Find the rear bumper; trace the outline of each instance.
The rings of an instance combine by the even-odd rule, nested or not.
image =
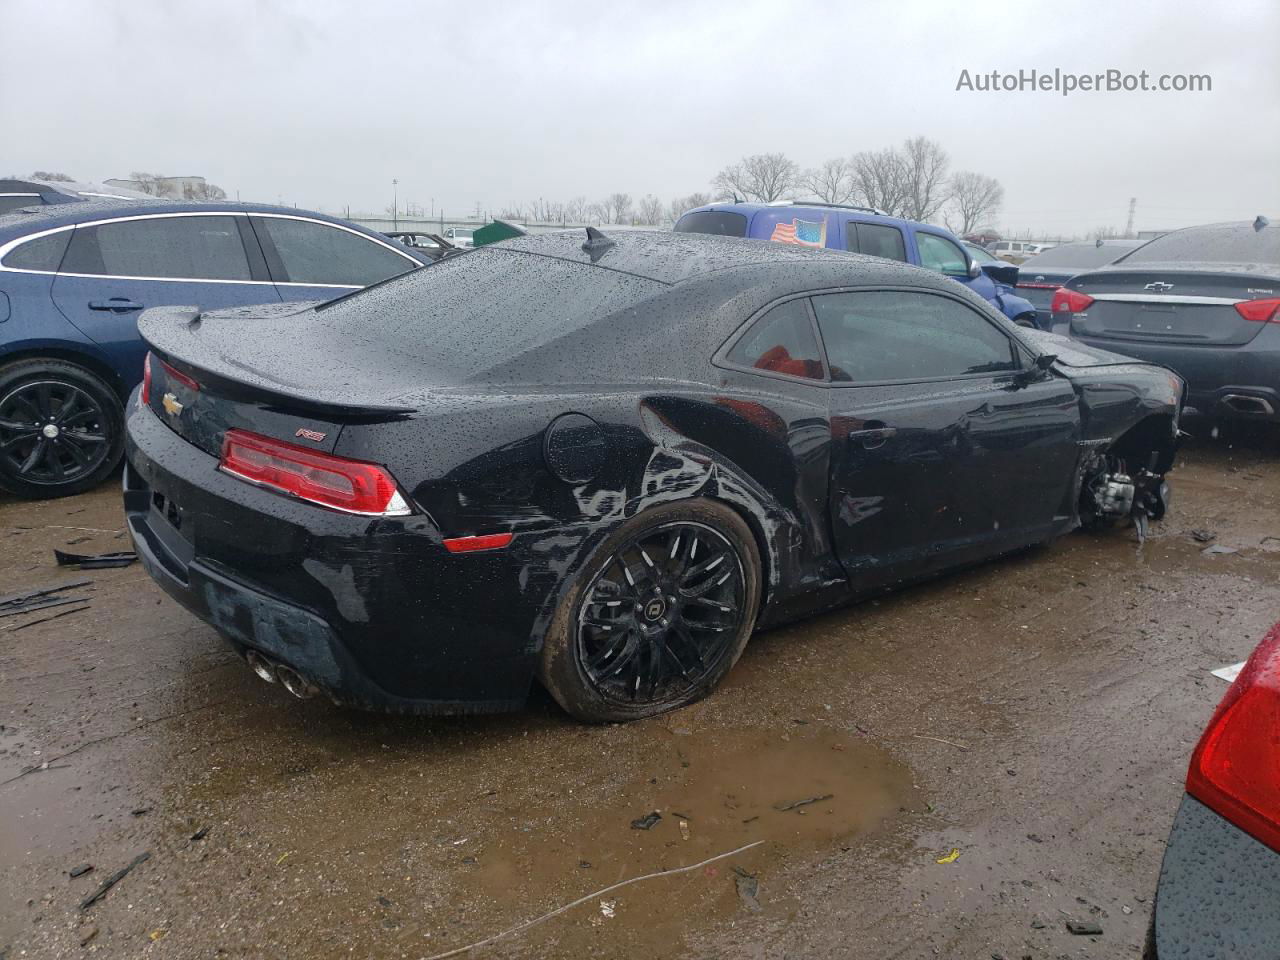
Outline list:
[[[1156,344],[1083,337],[1073,333],[1064,324],[1054,330],[1088,345],[1166,366],[1181,375],[1188,384],[1187,406],[1199,414],[1228,419],[1245,419],[1280,423],[1280,325],[1267,324],[1252,341],[1244,345],[1218,347]]]
[[[372,518],[344,515],[279,496],[218,472],[216,460],[174,434],[151,411],[129,406],[124,494],[127,523],[142,565],[164,591],[227,638],[241,654],[253,649],[288,666],[340,703],[372,709],[418,713],[475,713],[517,709],[525,702],[534,674],[538,632],[546,605],[554,603],[554,580],[528,573],[528,560],[517,549],[454,557],[444,549],[436,528],[423,516]]]
[[[1220,957],[1235,960],[1274,960],[1280,956],[1280,853],[1268,848],[1190,796],[1185,796],[1175,819],[1164,856],[1155,905],[1155,940],[1158,957]]]

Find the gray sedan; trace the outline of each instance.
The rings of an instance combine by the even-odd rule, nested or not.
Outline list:
[[[1204,414],[1227,418],[1280,422],[1280,229],[1261,216],[1254,220],[1185,228],[1157,238],[1102,268],[1072,277],[1054,296],[1052,304],[1053,330],[1088,344],[1171,368],[1188,382],[1187,405]]]

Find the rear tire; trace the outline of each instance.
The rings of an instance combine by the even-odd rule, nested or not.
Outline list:
[[[0,488],[26,499],[46,499],[75,495],[100,484],[118,465],[124,453],[123,404],[114,390],[97,375],[73,363],[52,359],[31,359],[0,367]]]
[[[760,601],[761,565],[756,542],[745,522],[732,510],[712,500],[695,500],[655,507],[625,523],[598,547],[562,600],[549,627],[543,647],[540,672],[543,685],[568,713],[587,722],[622,722],[653,716],[697,701],[717,685],[735,664],[753,631]]]

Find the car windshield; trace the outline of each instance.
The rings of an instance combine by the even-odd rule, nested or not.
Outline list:
[[[1099,246],[1094,242],[1065,244],[1051,248],[1027,260],[1023,265],[1024,270],[1039,267],[1051,268],[1058,267],[1083,268],[1100,266],[1111,262],[1133,247],[1104,244]]]
[[[974,260],[980,263],[1001,263],[999,259],[983,248],[973,244],[965,244],[965,248]]]
[[[1192,262],[1234,264],[1260,264],[1280,267],[1280,227],[1268,225],[1256,230],[1252,222],[1219,224],[1178,230],[1153,240],[1118,261],[1127,264],[1151,262]]]

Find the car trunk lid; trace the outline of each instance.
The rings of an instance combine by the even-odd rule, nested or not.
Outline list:
[[[356,389],[350,381],[364,378],[333,354],[310,350],[287,337],[290,322],[301,312],[295,304],[201,313],[192,308],[163,308],[145,313],[139,326],[150,349],[143,399],[158,418],[186,440],[210,455],[220,456],[226,431],[240,429],[322,452],[333,452],[342,428],[349,423],[394,419],[414,409],[366,389]],[[255,353],[252,367],[237,359],[247,339],[276,346]],[[315,368],[326,372],[305,384],[290,376],[291,370]]]
[[[1139,342],[1180,343],[1191,345],[1237,346],[1247,343],[1260,332],[1262,325],[1248,320],[1234,307],[1239,302],[1274,297],[1280,284],[1264,276],[1230,271],[1163,269],[1156,265],[1139,270],[1098,271],[1076,277],[1065,285],[1094,299],[1084,311],[1072,314],[1070,328],[1073,335],[1094,339]]]

